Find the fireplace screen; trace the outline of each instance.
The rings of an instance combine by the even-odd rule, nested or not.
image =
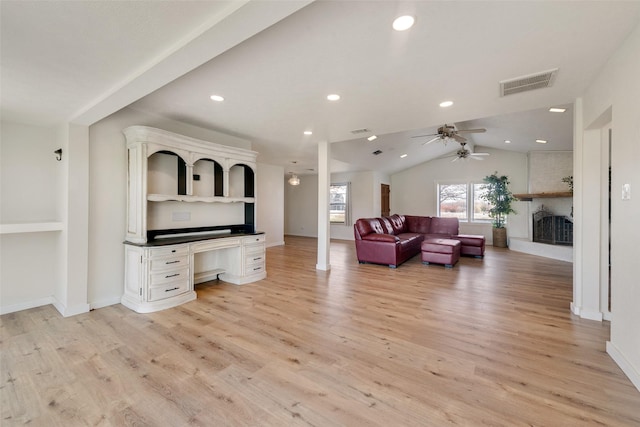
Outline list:
[[[573,246],[573,224],[572,219],[566,216],[555,215],[547,211],[542,210],[533,214],[533,241],[543,243]]]

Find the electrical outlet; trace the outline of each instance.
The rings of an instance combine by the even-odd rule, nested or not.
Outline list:
[[[630,184],[627,183],[622,185],[622,200],[630,200],[631,198],[631,189]]]

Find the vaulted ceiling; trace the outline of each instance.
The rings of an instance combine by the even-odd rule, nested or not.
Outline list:
[[[378,170],[391,173],[456,150],[456,144],[428,144],[414,135],[433,133],[443,124],[455,124],[459,129],[485,127],[487,132],[470,136],[471,145],[517,150],[566,150],[572,148],[572,102],[583,93],[605,62],[640,20],[640,1],[573,2],[431,1],[407,2],[385,1],[277,1],[29,2],[2,0],[2,118],[39,124],[69,121],[90,124],[127,105],[135,109],[246,138],[260,154],[259,160],[302,173],[315,168],[317,141],[331,141],[336,170]],[[501,97],[498,87],[500,81],[558,68],[552,87]],[[416,18],[415,26],[399,33],[390,28],[394,18],[407,13]],[[549,106],[567,107],[565,114],[548,113]],[[340,101],[330,102],[325,97],[332,92],[341,95]],[[212,93],[225,97],[223,103],[210,100]],[[452,107],[441,108],[439,102],[453,100]],[[535,139],[547,139],[547,145],[535,144]],[[374,134],[379,137],[371,143],[365,138]]]

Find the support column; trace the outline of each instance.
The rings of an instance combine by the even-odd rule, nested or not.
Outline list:
[[[317,260],[316,269],[326,271],[330,270],[330,229],[329,206],[330,170],[330,143],[327,141],[323,141],[318,144],[318,235]]]
[[[88,248],[89,194],[89,132],[87,126],[68,124],[64,130],[62,137],[65,143],[62,155],[66,157],[66,180],[63,190],[65,198],[64,208],[65,214],[65,228],[62,234],[61,246],[63,271],[61,275],[61,283],[57,286],[54,296],[54,305],[63,316],[71,316],[89,311],[88,296]]]

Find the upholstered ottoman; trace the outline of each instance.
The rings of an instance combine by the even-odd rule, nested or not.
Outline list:
[[[461,255],[465,255],[474,256],[477,258],[483,258],[485,251],[485,237],[482,235],[457,235],[452,237],[461,242]]]
[[[445,239],[428,239],[423,241],[421,247],[421,256],[422,262],[426,265],[430,263],[443,264],[448,268],[451,268],[459,261],[461,244],[459,240]]]

